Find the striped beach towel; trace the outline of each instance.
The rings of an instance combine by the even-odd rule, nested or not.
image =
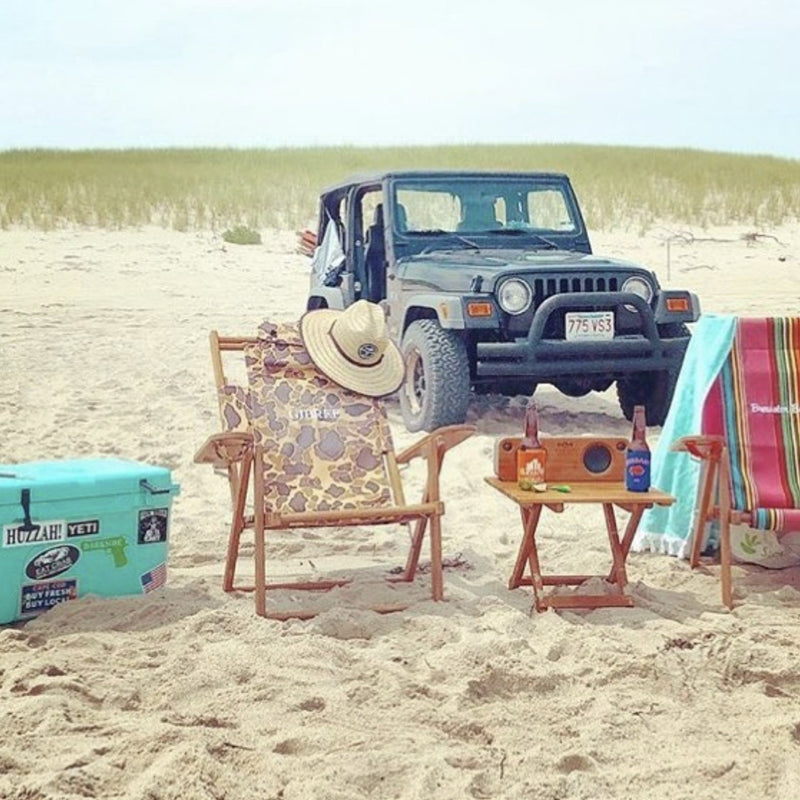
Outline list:
[[[683,435],[716,434],[724,436],[729,448],[733,508],[752,513],[752,527],[763,531],[800,532],[800,318],[738,318],[720,315],[704,315],[698,322],[685,357],[670,411],[653,454],[652,484],[672,494],[677,500],[671,508],[654,508],[645,512],[632,549],[649,550],[688,558],[695,510],[699,462],[683,453],[671,452],[672,443]],[[715,546],[716,538],[712,525],[708,545]]]

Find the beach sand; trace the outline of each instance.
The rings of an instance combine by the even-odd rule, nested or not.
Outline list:
[[[0,462],[13,463],[40,459],[115,456],[166,466],[183,489],[173,505],[168,584],[145,597],[87,598],[61,605],[31,622],[0,627],[0,799],[123,798],[127,800],[428,798],[741,799],[800,798],[800,568],[769,571],[750,565],[734,567],[735,610],[722,607],[716,564],[691,571],[686,562],[656,554],[632,554],[627,565],[632,608],[532,613],[530,590],[506,588],[522,532],[516,507],[482,481],[491,471],[494,440],[521,430],[525,399],[475,398],[468,415],[479,432],[448,455],[442,474],[446,602],[432,603],[425,573],[410,587],[385,586],[382,571],[403,564],[408,543],[405,528],[353,529],[279,537],[272,555],[288,569],[353,568],[358,582],[320,598],[324,611],[312,621],[274,622],[255,617],[251,595],[227,595],[220,590],[230,505],[227,482],[208,467],[192,464],[193,453],[219,423],[207,339],[210,330],[250,336],[262,320],[295,321],[304,310],[309,261],[295,253],[295,233],[263,231],[263,246],[231,246],[212,233],[77,230],[0,232]],[[796,315],[799,232],[794,226],[757,232],[743,225],[706,231],[657,226],[643,232],[597,232],[594,251],[649,265],[665,285],[690,289],[700,296],[704,311],[756,315]],[[549,572],[604,573],[610,560],[600,511],[567,509],[563,515],[543,514],[539,537],[543,567]],[[630,435],[612,390],[573,400],[544,385],[535,393],[544,434]],[[379,617],[359,604],[388,594],[418,601],[404,612]],[[403,429],[396,400],[387,407],[398,447],[418,438]],[[651,428],[647,438],[654,447],[660,430]]]

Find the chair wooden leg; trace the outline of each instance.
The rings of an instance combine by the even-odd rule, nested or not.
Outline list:
[[[416,521],[414,527],[414,531],[411,538],[411,543],[404,571],[398,580],[409,582],[414,580],[421,552],[425,532],[427,528],[428,520],[426,516]]]
[[[724,451],[719,470],[720,520],[720,551],[722,596],[723,602],[729,609],[733,609],[732,588],[730,528],[731,516],[731,499],[730,480],[727,451]]]
[[[227,467],[227,472],[231,496],[232,506],[235,508],[237,502],[239,489],[239,483],[240,477],[238,465],[235,463],[230,463]]]
[[[717,470],[716,462],[705,458],[702,463],[696,505],[696,513],[692,535],[692,548],[690,560],[691,567],[695,568],[699,563],[700,554],[704,543],[703,540],[710,509]]]
[[[430,525],[431,567],[432,596],[434,601],[439,601],[443,599],[443,575],[442,552],[441,518],[437,513],[431,516]]]
[[[244,457],[238,483],[232,517],[223,582],[223,590],[230,593],[234,587],[235,571],[238,558],[241,534],[244,527],[245,508],[248,489],[248,484],[252,463],[252,453],[247,453]]]
[[[263,617],[267,616],[266,611],[266,568],[265,519],[263,477],[263,456],[260,446],[256,446],[253,468],[255,473],[254,488],[254,539],[255,549],[254,556],[255,590],[254,594],[256,614]]]

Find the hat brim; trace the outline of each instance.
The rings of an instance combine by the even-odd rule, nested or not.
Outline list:
[[[317,368],[333,381],[351,391],[371,397],[384,397],[395,393],[403,383],[405,368],[401,353],[394,343],[389,341],[380,361],[372,366],[361,366],[346,360],[337,348],[329,333],[332,324],[344,312],[334,309],[317,309],[306,313],[301,317],[299,327],[301,337],[311,359]]]

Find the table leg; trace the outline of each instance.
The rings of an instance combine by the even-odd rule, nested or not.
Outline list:
[[[603,509],[612,556],[612,566],[609,575],[609,582],[616,584],[622,593],[627,582],[625,566],[626,553],[623,552],[623,548],[619,537],[613,505],[609,503],[603,503]]]
[[[543,584],[538,556],[535,544],[535,533],[542,510],[541,504],[531,507],[524,507],[520,508],[523,528],[523,534],[514,568],[508,585],[511,590],[525,583],[523,575],[527,565],[531,574],[531,584],[533,588],[534,596],[538,610],[540,593],[543,589]]]
[[[544,503],[520,507],[523,534],[513,571],[508,583],[509,589],[530,585],[533,589],[535,609],[540,612],[552,608],[563,608],[633,607],[633,600],[624,593],[627,583],[626,561],[644,510],[653,504],[649,502],[605,502],[597,499],[602,506],[612,558],[612,565],[607,575],[543,575],[541,569],[535,541],[536,531]],[[545,587],[578,586],[593,578],[604,578],[614,589],[613,593],[589,594],[578,593],[568,594],[544,594]],[[630,514],[621,537],[615,514],[615,504]],[[545,504],[552,510],[558,512],[564,510],[561,503]]]
[[[626,561],[640,521],[644,511],[649,505],[636,504],[632,509],[620,545],[620,551],[622,567],[622,573],[627,584]],[[607,578],[609,582],[616,583],[617,572],[615,563],[614,562]],[[613,518],[613,507],[609,505],[609,510],[605,513]],[[612,556],[614,552],[614,546],[612,543]],[[614,522],[614,529],[616,532],[616,525]]]

